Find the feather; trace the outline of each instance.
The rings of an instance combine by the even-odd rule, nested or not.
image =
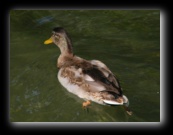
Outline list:
[[[103,100],[106,104],[115,105],[123,105],[123,102],[120,103],[112,100]]]

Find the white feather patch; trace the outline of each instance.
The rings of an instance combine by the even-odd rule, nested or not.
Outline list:
[[[128,103],[128,99],[124,94],[123,96],[123,101],[124,103]]]
[[[123,102],[120,103],[115,101],[107,100],[103,100],[106,104],[115,105],[123,105]]]
[[[85,75],[84,78],[86,81],[96,81],[88,75]]]

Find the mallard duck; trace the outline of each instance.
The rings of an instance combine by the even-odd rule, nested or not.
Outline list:
[[[84,104],[83,102],[83,107],[85,107],[91,103],[91,101],[104,105],[122,105],[127,104],[124,106],[129,115],[131,112],[127,106],[128,102],[128,98],[124,95],[123,94],[122,89],[119,82],[117,78],[104,63],[98,60],[87,60],[79,57],[73,54],[73,50],[71,41],[67,33],[64,28],[60,27],[55,27],[52,32],[52,36],[49,39],[44,42],[44,44],[48,44],[53,43],[57,46],[59,47],[61,53],[57,60],[57,66],[59,69],[57,76],[57,77],[59,81],[62,85],[64,87],[70,92],[85,100]]]

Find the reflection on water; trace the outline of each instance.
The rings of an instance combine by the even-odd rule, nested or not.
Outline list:
[[[43,17],[41,18],[36,20],[36,21],[38,24],[39,25],[43,25],[41,24],[47,23],[53,21],[53,17],[51,16],[45,16],[47,17]]]
[[[30,10],[14,10],[10,12],[10,121],[15,122],[25,122],[29,121],[34,122],[116,122],[160,122],[160,12],[156,10],[139,11],[133,10],[126,11],[114,10],[93,11],[81,10]],[[105,106],[94,103],[89,107],[89,112],[84,111],[82,108],[82,104],[83,100],[67,92],[60,84],[57,79],[57,75],[56,60],[60,53],[59,49],[53,45],[44,45],[43,43],[50,35],[53,27],[62,25],[68,32],[72,40],[75,54],[86,59],[97,59],[102,61],[118,76],[125,95],[129,98],[131,108],[133,112],[132,116],[127,115],[122,106]]]

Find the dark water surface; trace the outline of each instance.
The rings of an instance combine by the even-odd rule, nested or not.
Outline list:
[[[90,10],[19,10],[12,10],[10,13],[10,109],[10,121],[13,122],[160,122],[160,10],[98,10],[94,11]],[[132,116],[127,115],[122,106],[105,106],[94,103],[89,107],[89,112],[83,111],[82,106],[83,100],[68,92],[62,87],[58,81],[57,76],[58,69],[56,67],[56,61],[60,53],[59,49],[54,45],[44,45],[43,42],[51,36],[51,29],[57,26],[64,27],[68,32],[72,40],[74,48],[74,53],[79,56],[88,60],[95,59],[101,60],[110,68],[112,72],[118,76],[125,95],[129,98],[131,108],[133,112]]]

